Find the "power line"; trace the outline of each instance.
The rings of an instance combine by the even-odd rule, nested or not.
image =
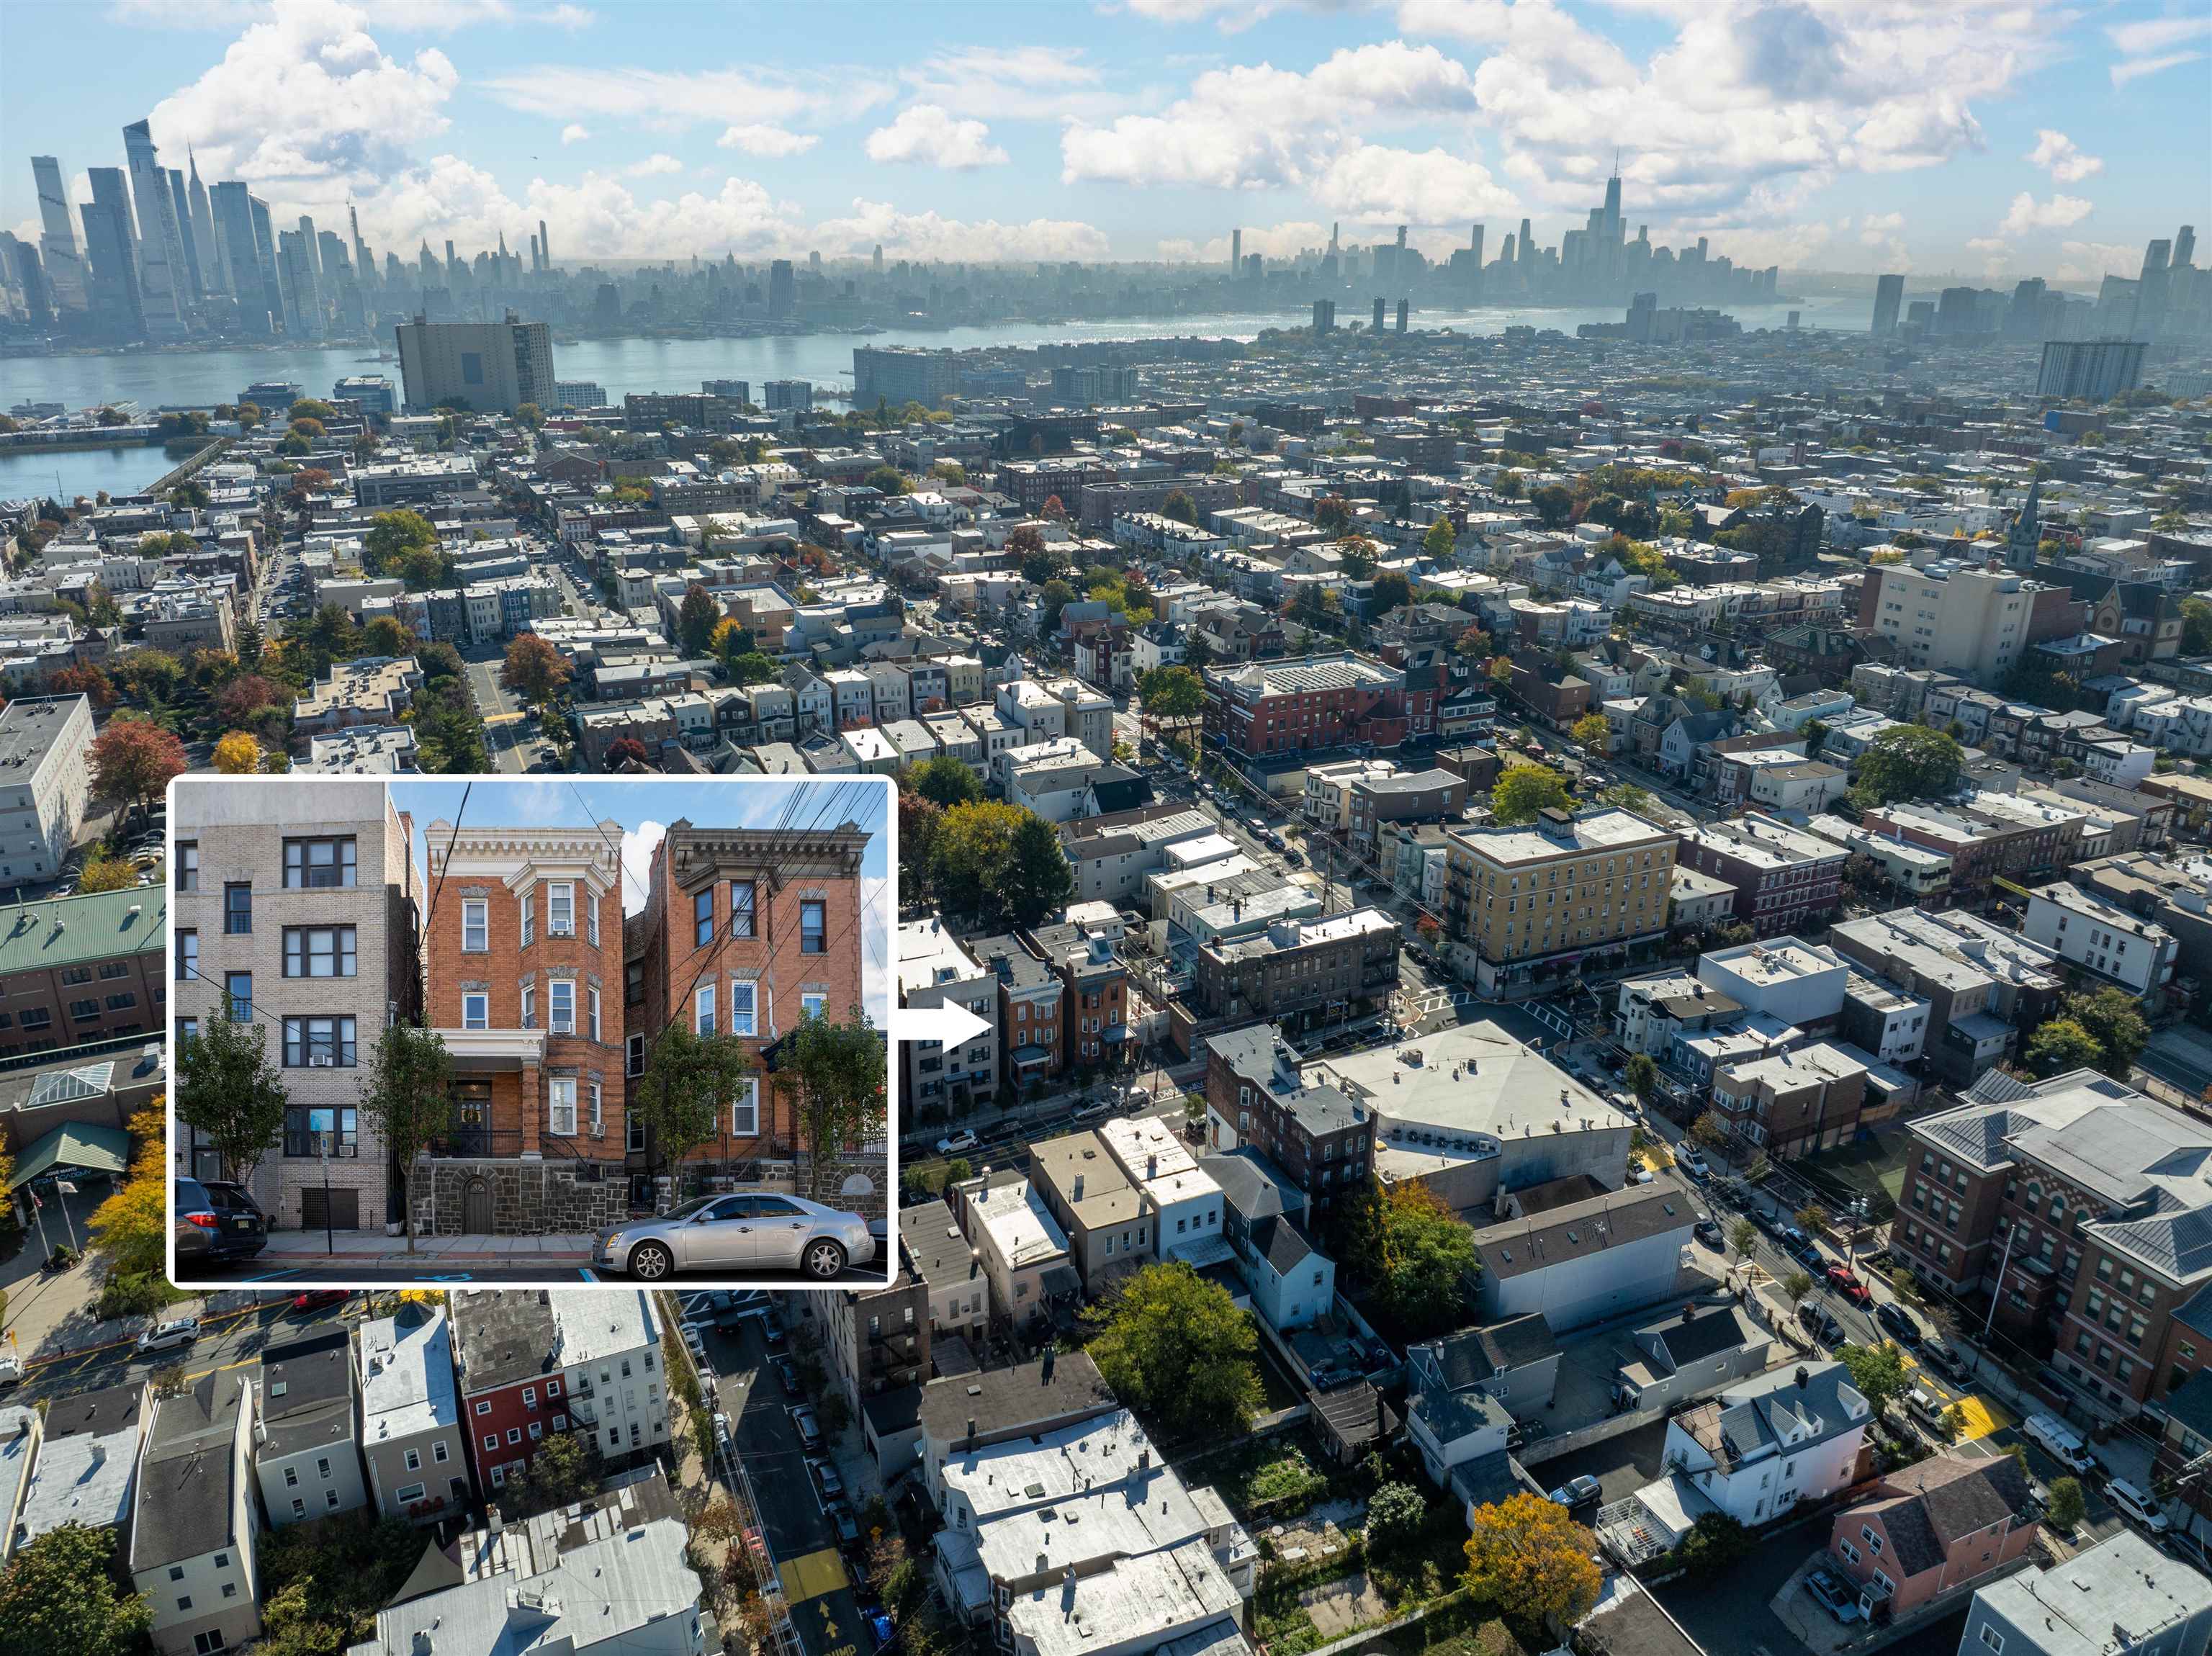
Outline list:
[[[435,908],[447,877],[450,870],[451,858],[473,786],[472,780],[465,784],[464,792],[449,838],[445,865],[441,869],[424,921],[426,940],[434,924]]]

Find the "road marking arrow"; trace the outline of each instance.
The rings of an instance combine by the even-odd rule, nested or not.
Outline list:
[[[899,1041],[931,1041],[954,1046],[990,1028],[991,1024],[957,1004],[930,1007],[896,1009],[892,1014],[893,1032]]]

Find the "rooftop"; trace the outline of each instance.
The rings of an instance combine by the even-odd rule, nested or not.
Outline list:
[[[445,1312],[410,1306],[407,1318],[386,1317],[363,1322],[359,1331],[360,1380],[365,1440],[369,1444],[408,1436],[455,1424],[460,1419],[452,1356],[451,1330]]]
[[[0,912],[0,979],[27,972],[55,969],[165,949],[168,892],[160,884],[32,902]]]
[[[2152,1646],[2168,1630],[2212,1609],[2212,1580],[2167,1557],[2132,1530],[2124,1529],[2050,1569],[2028,1569],[1980,1588],[1976,1598],[1990,1611],[2014,1627],[2034,1629],[2031,1641],[2042,1656],[2113,1656],[2116,1652]]]
[[[1511,865],[1585,853],[1673,843],[1674,834],[1628,811],[1610,807],[1576,813],[1568,822],[1550,826],[1485,826],[1453,828],[1449,836],[1480,860],[1501,865]]]

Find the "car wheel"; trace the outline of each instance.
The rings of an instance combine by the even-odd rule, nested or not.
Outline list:
[[[833,1239],[819,1238],[809,1243],[803,1257],[803,1268],[805,1275],[819,1280],[832,1280],[841,1274],[846,1266],[847,1254],[842,1246]]]
[[[633,1252],[629,1261],[629,1274],[641,1280],[658,1281],[666,1277],[672,1269],[672,1256],[665,1247],[654,1241],[640,1244]]]

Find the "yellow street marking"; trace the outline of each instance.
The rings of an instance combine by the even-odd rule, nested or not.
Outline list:
[[[849,1580],[842,1559],[834,1549],[826,1549],[785,1561],[780,1565],[778,1573],[787,1602],[797,1604],[848,1586]]]

